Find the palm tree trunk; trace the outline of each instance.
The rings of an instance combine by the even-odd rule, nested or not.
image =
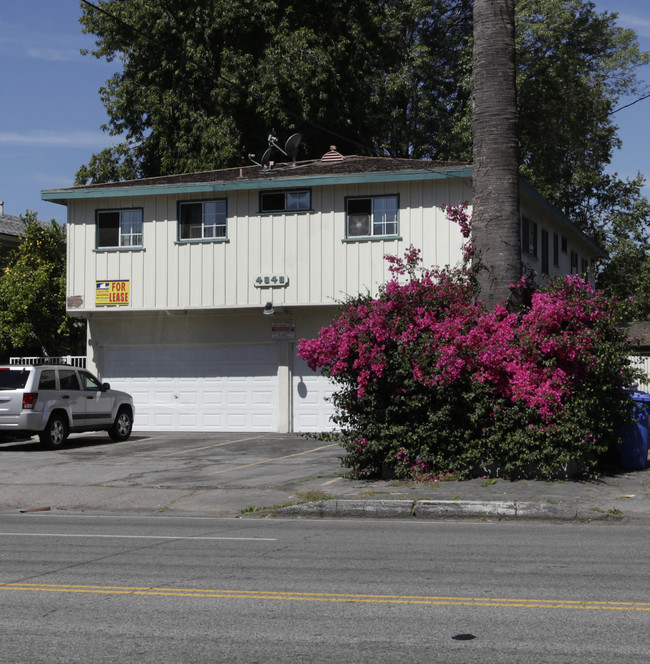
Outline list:
[[[473,139],[473,240],[482,266],[478,274],[479,298],[490,311],[498,303],[508,301],[510,308],[518,308],[518,293],[511,294],[509,286],[518,281],[522,273],[519,202],[518,124],[516,98],[514,0],[474,0],[473,103],[472,125]]]

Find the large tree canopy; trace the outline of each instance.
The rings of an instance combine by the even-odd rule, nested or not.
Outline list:
[[[81,19],[85,30],[98,36],[94,56],[120,60],[122,66],[100,91],[109,116],[105,129],[125,141],[96,155],[76,174],[79,183],[147,176],[240,165],[247,154],[265,150],[268,133],[285,136],[297,130],[303,133],[305,154],[321,155],[332,142],[344,151],[419,157],[450,157],[457,116],[467,105],[470,89],[459,85],[458,74],[466,57],[466,38],[471,32],[471,2],[467,0],[402,0],[388,2],[333,0],[315,0],[309,4],[287,0],[109,0],[101,4],[103,12],[86,5]]]
[[[517,0],[518,60],[518,95],[521,132],[521,162],[523,175],[533,182],[538,190],[586,230],[590,227],[593,213],[589,201],[609,188],[610,180],[604,176],[604,170],[620,143],[612,114],[622,98],[640,94],[642,86],[635,75],[639,67],[648,62],[648,55],[640,52],[634,31],[617,27],[615,14],[596,12],[593,3],[578,0]]]
[[[77,174],[80,182],[155,175],[239,165],[247,153],[264,147],[268,132],[285,135],[294,130],[304,133],[307,154],[320,155],[330,142],[339,142],[342,149],[401,157],[455,159],[471,159],[471,94],[472,0],[316,0],[308,4],[286,0],[104,0],[100,11],[84,3],[83,30],[97,36],[93,55],[119,61],[121,66],[100,92],[108,113],[107,132],[124,138],[124,142],[97,155]],[[648,55],[640,52],[633,32],[616,26],[616,14],[600,13],[587,0],[516,0],[518,83],[523,172],[567,212],[593,183],[619,144],[611,114],[622,96],[638,94],[637,67],[648,62]]]
[[[344,152],[446,160],[472,159],[472,0],[314,0],[310,3],[277,0],[103,0],[100,11],[83,1],[82,28],[97,37],[93,55],[120,63],[115,74],[100,91],[109,118],[104,128],[123,142],[94,156],[76,173],[79,184],[242,165],[248,153],[262,154],[269,133],[285,138],[297,130],[303,134],[302,157],[320,156],[332,142]],[[600,242],[616,231],[615,215],[632,215],[647,239],[647,208],[641,205],[624,206],[639,200],[641,178],[626,182],[605,172],[613,153],[620,145],[614,112],[622,102],[646,91],[636,75],[640,66],[649,62],[649,54],[640,52],[634,31],[618,27],[616,14],[598,11],[590,0],[516,0],[517,91],[520,134],[521,172],[542,194]]]

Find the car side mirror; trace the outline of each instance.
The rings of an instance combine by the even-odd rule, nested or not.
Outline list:
[[[106,382],[102,384],[102,392],[108,391],[110,388],[110,384]]]

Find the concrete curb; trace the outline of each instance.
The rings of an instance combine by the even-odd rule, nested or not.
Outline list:
[[[260,511],[257,516],[266,515],[335,518],[397,518],[401,519],[418,518],[424,519],[473,518],[554,520],[567,521],[619,521],[621,518],[611,514],[588,510],[529,502],[500,501],[426,500],[351,500],[327,500]]]
[[[362,500],[358,499],[342,500],[333,499],[284,507],[270,511],[282,516],[294,515],[308,517],[327,517],[331,518],[352,517],[391,518],[409,518],[413,517],[414,501],[410,500]]]

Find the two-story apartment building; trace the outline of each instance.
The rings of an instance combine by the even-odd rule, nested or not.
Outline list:
[[[456,265],[461,259],[462,238],[459,229],[446,218],[442,205],[472,200],[471,168],[468,164],[329,155],[327,159],[169,176],[43,191],[42,199],[68,205],[68,248],[67,305],[70,313],[88,320],[88,364],[106,381],[133,394],[137,411],[136,430],[256,431],[321,431],[330,428],[329,381],[313,373],[295,354],[298,339],[313,336],[330,321],[339,302],[351,294],[374,292],[389,276],[384,254],[401,255],[410,244],[421,249],[424,265]],[[539,274],[567,273],[584,269],[604,253],[524,183],[521,190],[522,256]]]

